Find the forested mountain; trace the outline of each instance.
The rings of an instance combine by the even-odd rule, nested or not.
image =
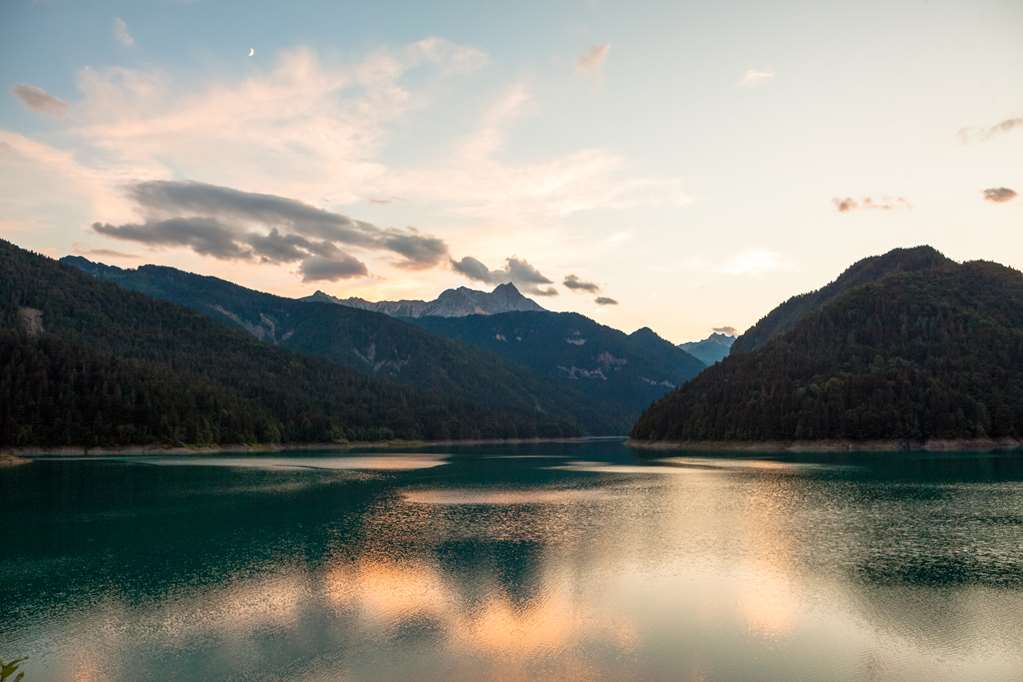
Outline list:
[[[578,434],[581,428],[570,416],[536,409],[533,403],[522,410],[488,400],[472,402],[439,391],[427,392],[376,379],[324,360],[274,347],[185,308],[105,282],[0,240],[0,446],[21,446],[250,443],[358,440],[385,438],[460,438]]]
[[[708,366],[721,360],[728,355],[737,337],[722,333],[714,332],[704,340],[682,343],[677,346],[692,355]]]
[[[636,440],[697,441],[809,441],[826,439],[922,442],[932,439],[1023,438],[1023,274],[995,263],[979,261],[956,264],[929,248],[896,251],[854,266],[847,275],[884,263],[891,275],[864,278],[861,285],[844,282],[843,290],[804,308],[802,316],[792,317],[792,299],[764,319],[777,321],[787,317],[786,330],[776,332],[752,352],[734,353],[646,411],[631,432]]]
[[[521,412],[541,414],[558,422],[573,422],[588,434],[611,435],[627,432],[633,419],[607,408],[580,392],[570,391],[492,353],[430,333],[406,321],[383,314],[330,303],[296,300],[259,292],[213,277],[202,276],[163,266],[145,265],[135,269],[123,269],[91,262],[80,257],[65,257],[62,261],[122,287],[185,306],[225,324],[236,325],[259,339],[301,353],[325,358],[342,366],[468,402]]]
[[[852,288],[877,281],[892,274],[936,269],[954,266],[953,262],[930,246],[920,246],[915,248],[895,249],[883,255],[865,258],[852,265],[835,280],[818,290],[793,297],[781,304],[735,340],[731,350],[732,354],[752,351],[763,345],[769,340],[793,327],[803,317],[820,309],[824,305]]]
[[[645,328],[628,335],[575,313],[531,312],[514,312],[495,315],[451,318],[429,317],[420,318],[414,321],[429,331],[478,346],[527,367],[568,389],[577,388],[608,406],[611,411],[630,415],[633,419],[651,402],[678,385],[690,379],[703,369],[703,363]]]
[[[415,318],[426,316],[455,317],[471,315],[485,315],[516,311],[544,311],[542,307],[534,301],[522,295],[513,283],[499,284],[492,292],[477,291],[466,287],[445,290],[435,299],[430,301],[418,300],[380,301],[375,302],[356,297],[341,299],[319,291],[300,300],[327,302],[383,313],[393,316]]]

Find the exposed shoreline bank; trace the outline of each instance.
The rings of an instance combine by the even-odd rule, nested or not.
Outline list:
[[[641,441],[630,439],[625,442],[629,447],[648,450],[679,450],[717,452],[727,451],[738,452],[789,452],[793,453],[832,452],[863,452],[890,453],[916,451],[939,452],[951,452],[955,451],[976,452],[1023,449],[1023,440],[1007,438],[1003,439],[933,439],[925,441],[885,440],[858,441],[844,440],[802,441]]]
[[[28,462],[30,457],[63,456],[111,456],[184,454],[189,455],[236,453],[256,454],[289,451],[313,451],[322,450],[345,451],[361,449],[387,449],[391,450],[414,448],[489,445],[508,445],[558,443],[578,443],[598,441],[625,440],[626,436],[596,436],[592,437],[447,440],[436,441],[418,440],[397,440],[335,443],[255,444],[232,444],[208,446],[161,446],[157,445],[105,447],[66,446],[52,447],[17,447],[0,449],[0,466],[3,466],[4,458],[12,459],[12,464]]]

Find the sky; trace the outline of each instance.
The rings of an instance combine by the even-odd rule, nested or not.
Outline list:
[[[1023,1],[811,2],[300,2],[0,0],[0,237],[52,257],[74,254],[125,267],[158,262],[282,295],[299,297],[315,290],[369,299],[432,298],[449,286],[489,289],[509,280],[550,310],[573,310],[628,332],[646,325],[673,342],[702,338],[717,328],[745,329],[789,296],[822,286],[858,259],[901,246],[930,244],[955,260],[986,259],[1023,269],[1023,5]]]

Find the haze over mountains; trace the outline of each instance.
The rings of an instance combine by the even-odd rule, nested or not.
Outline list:
[[[708,366],[720,361],[729,354],[736,339],[734,335],[722,333],[715,331],[705,339],[698,341],[680,343],[678,347],[694,356]]]
[[[865,441],[876,440],[918,445],[945,439],[979,441],[1023,438],[1023,273],[986,260],[957,264],[930,247],[895,250],[854,264],[829,286],[785,301],[735,342],[730,356],[650,407],[637,422],[631,436],[638,441],[717,442]]]
[[[300,300],[328,302],[356,308],[384,313],[392,316],[414,318],[427,316],[456,317],[471,315],[487,315],[518,311],[542,311],[546,310],[534,301],[522,295],[513,283],[505,283],[499,285],[490,293],[463,287],[445,290],[435,299],[430,301],[416,300],[382,301],[373,302],[356,297],[336,298],[320,290]]]

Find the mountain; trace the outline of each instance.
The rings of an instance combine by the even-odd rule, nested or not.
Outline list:
[[[927,247],[896,251],[857,263],[825,290],[788,301],[763,319],[759,332],[773,331],[751,351],[734,353],[646,410],[631,432],[634,440],[695,441],[760,441],[881,440],[917,444],[944,439],[1023,438],[1023,273],[991,262],[954,263]],[[794,315],[793,301],[799,302],[800,315]]]
[[[635,418],[645,407],[668,391],[690,379],[705,367],[702,362],[645,328],[628,335],[575,313],[546,312],[515,312],[484,316],[479,315],[455,318],[425,317],[416,319],[415,323],[434,333],[464,342],[498,354],[511,361],[529,368],[547,379],[558,383],[562,390],[578,389],[607,407],[609,411]]]
[[[409,300],[371,302],[357,297],[340,299],[319,291],[300,300],[309,301],[328,302],[360,309],[378,312],[397,317],[416,318],[427,316],[454,317],[473,315],[487,315],[518,311],[545,311],[540,305],[521,294],[513,283],[499,284],[491,293],[461,287],[445,290],[433,301]]]
[[[728,355],[737,337],[715,332],[704,340],[682,343],[677,346],[692,355],[708,366],[716,363]]]
[[[774,337],[789,329],[805,316],[820,309],[825,304],[851,289],[902,272],[912,272],[953,266],[955,263],[928,245],[919,247],[895,249],[883,255],[863,259],[852,265],[835,280],[819,290],[795,296],[784,302],[735,340],[731,350],[732,354],[749,352],[758,348]]]
[[[469,438],[525,435],[572,435],[580,432],[573,420],[538,411],[531,402],[523,410],[490,401],[469,401],[445,392],[415,389],[267,344],[233,326],[224,325],[181,306],[126,289],[0,240],[0,446],[85,446],[163,444],[283,443],[400,438]]]
[[[128,289],[182,305],[218,321],[241,328],[258,339],[299,353],[318,357],[370,375],[444,395],[455,400],[532,415],[546,430],[604,435],[623,434],[632,423],[624,416],[608,410],[589,397],[555,384],[501,357],[429,332],[408,322],[380,313],[335,304],[290,299],[251,290],[217,278],[202,276],[163,266],[146,265],[131,270],[95,263],[79,257],[65,257],[62,262]]]

